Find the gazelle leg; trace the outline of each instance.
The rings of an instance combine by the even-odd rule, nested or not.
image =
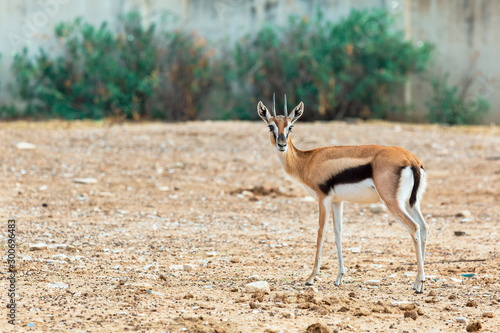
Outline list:
[[[424,265],[426,246],[427,239],[428,233],[428,226],[424,219],[422,214],[420,210],[419,203],[417,202],[414,207],[408,209],[409,212],[413,220],[417,222],[420,228],[420,241],[422,257],[422,266]],[[417,275],[416,280],[414,286],[415,290],[420,281],[425,281],[425,276],[422,268],[420,276]]]
[[[415,221],[413,217],[406,210],[407,205],[413,186],[414,181],[411,169],[407,168],[401,171],[399,184],[395,194],[392,188],[385,186],[384,175],[382,175],[374,180],[380,196],[393,216],[405,227],[410,234],[414,243],[416,253],[417,265],[417,274],[414,287],[417,293],[422,293],[425,277],[423,263],[422,238],[423,233],[419,223]]]
[[[313,285],[315,276],[319,273],[320,267],[320,263],[325,234],[326,232],[326,222],[328,218],[328,214],[329,210],[326,209],[326,204],[330,205],[330,201],[327,197],[325,200],[318,200],[319,204],[319,224],[317,240],[317,244],[315,260],[313,269],[311,274],[307,280],[305,284],[308,285]]]
[[[337,249],[338,261],[339,268],[338,269],[338,275],[335,281],[335,285],[340,286],[342,282],[343,275],[345,274],[345,270],[343,260],[341,239],[342,235],[342,222],[343,206],[343,202],[332,202],[332,207],[334,223],[334,228],[335,240]]]

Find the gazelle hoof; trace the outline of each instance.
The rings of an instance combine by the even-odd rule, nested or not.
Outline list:
[[[309,281],[305,282],[305,285],[308,286],[312,286],[313,284],[313,282],[310,282]]]

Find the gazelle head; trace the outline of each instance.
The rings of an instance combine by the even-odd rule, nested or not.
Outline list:
[[[303,113],[304,108],[304,104],[301,102],[295,107],[289,115],[287,111],[286,94],[285,98],[284,115],[276,116],[275,102],[275,98],[273,93],[273,114],[271,114],[265,105],[260,100],[258,104],[257,109],[259,115],[267,124],[271,132],[270,136],[271,142],[279,152],[286,152],[288,147],[288,138],[294,123],[298,120]]]

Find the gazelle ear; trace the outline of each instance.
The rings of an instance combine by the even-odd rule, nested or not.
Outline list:
[[[265,105],[260,101],[259,102],[257,107],[257,111],[260,117],[266,122],[268,122],[271,117],[271,115],[269,111]]]
[[[292,124],[298,120],[302,115],[304,110],[304,106],[303,102],[300,102],[292,111],[289,116],[290,119]]]

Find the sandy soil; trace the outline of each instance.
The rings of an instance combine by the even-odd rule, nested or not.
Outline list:
[[[3,221],[14,216],[17,223],[17,331],[64,331],[111,332],[115,331],[210,332],[304,332],[309,328],[309,332],[464,332],[469,324],[479,321],[484,332],[500,331],[500,242],[500,132],[499,128],[447,128],[386,123],[297,123],[294,129],[294,144],[303,150],[326,145],[357,144],[399,145],[415,153],[422,160],[429,176],[429,186],[421,207],[431,229],[425,266],[428,276],[425,293],[416,295],[412,289],[416,265],[413,243],[405,229],[384,212],[376,213],[367,205],[345,204],[343,244],[347,275],[342,286],[334,286],[338,265],[332,229],[329,224],[320,277],[313,288],[303,285],[313,265],[317,225],[317,204],[300,188],[285,179],[263,122],[200,122],[173,124],[48,123],[0,123],[0,214]],[[3,222],[1,236],[2,266],[0,331],[12,331],[6,320],[6,226]],[[269,283],[270,293],[247,293],[245,287],[252,276]],[[37,145],[35,149],[19,149],[20,141]],[[380,280],[377,286],[368,285],[367,280]],[[91,178],[89,183],[78,183],[78,178]],[[42,242],[40,250],[29,246]],[[466,232],[464,236],[455,236],[456,231]]]

